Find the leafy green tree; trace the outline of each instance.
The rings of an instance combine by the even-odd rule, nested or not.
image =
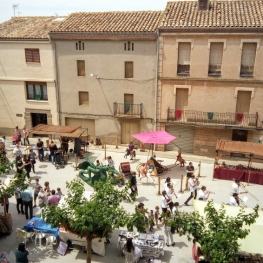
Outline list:
[[[200,216],[199,212],[185,213],[176,213],[169,223],[172,226],[179,230],[179,236],[186,235],[189,241],[193,238],[201,245],[201,249],[203,254],[210,263],[225,263],[234,262],[239,251],[238,239],[244,239],[249,234],[250,230],[243,226],[249,226],[255,222],[258,215],[259,206],[258,205],[254,208],[254,212],[250,214],[245,214],[244,208],[241,208],[237,216],[233,217],[226,215],[226,211],[223,204],[219,210],[215,209],[213,201],[209,201],[205,209],[205,216]]]
[[[87,236],[87,263],[91,263],[91,246],[93,238],[109,238],[112,234],[113,230],[127,225],[135,215],[131,215],[121,206],[121,202],[124,200],[132,201],[128,192],[128,188],[127,184],[123,190],[117,190],[112,184],[110,179],[105,182],[100,181],[95,184],[93,193],[90,200],[88,200],[83,196],[84,190],[85,192],[83,181],[77,178],[66,184],[68,190],[67,195],[64,199],[64,205],[60,206],[51,206],[47,207],[44,215],[49,223],[57,227],[64,227],[69,230],[75,231],[81,237]]]

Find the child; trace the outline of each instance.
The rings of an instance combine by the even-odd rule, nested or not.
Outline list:
[[[101,164],[99,160],[96,160],[96,166],[98,166],[96,167],[101,166]]]
[[[150,231],[153,232],[153,226],[155,225],[154,220],[154,215],[153,210],[150,210],[148,217],[148,222],[149,226],[148,226]]]
[[[159,206],[156,206],[155,209],[154,217],[156,226],[157,226],[157,229],[161,229],[160,228],[158,225],[158,221],[160,217]]]
[[[57,193],[55,194],[60,196],[61,199],[61,196],[65,196],[64,195],[59,187],[58,189],[57,187]]]

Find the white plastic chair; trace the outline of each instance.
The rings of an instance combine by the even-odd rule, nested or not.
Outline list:
[[[135,258],[134,253],[130,253],[124,250],[123,251],[123,252],[125,256],[125,263],[136,263],[139,261]]]
[[[30,238],[33,243],[33,241],[32,237],[36,234],[33,232],[28,232],[19,228],[17,228],[16,231],[16,239],[21,238],[22,238],[25,245],[25,247],[28,240],[29,242]]]
[[[45,234],[46,244],[46,250],[49,245],[52,249],[53,251],[53,245],[56,244],[57,244],[57,240],[55,236],[52,234]]]
[[[37,245],[37,241],[39,240],[39,245],[41,246],[42,237],[43,238],[45,238],[45,235],[41,230],[33,229],[35,234],[35,245]]]

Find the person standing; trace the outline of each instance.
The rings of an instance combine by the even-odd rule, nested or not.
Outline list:
[[[21,193],[20,188],[17,187],[15,190],[16,206],[18,214],[22,213],[23,215],[24,213],[24,205],[21,197]],[[20,210],[19,208],[20,205]]]
[[[171,231],[171,226],[169,226],[169,220],[171,217],[171,212],[168,210],[167,210],[163,218],[162,224],[164,225],[164,230],[166,238],[166,244],[168,248],[170,246],[170,242],[171,240],[171,245],[174,246],[175,246],[175,243],[173,239],[173,235]]]
[[[35,166],[34,166],[36,162],[36,153],[32,150],[34,149],[30,149],[29,155],[28,155],[30,160],[32,169],[34,174],[36,173],[35,170]]]
[[[165,189],[165,190],[167,194],[167,195],[171,201],[172,202],[168,202],[170,203],[168,204],[171,211],[172,211],[173,205],[172,198],[174,194],[173,195],[173,191],[171,183],[168,183],[166,188]]]
[[[158,221],[160,218],[159,206],[156,206],[155,209],[154,217],[156,226],[157,226],[157,229],[161,229],[160,228],[158,224]]]
[[[19,144],[16,144],[16,146],[13,151],[14,158],[15,157],[19,156],[22,157],[22,152],[20,148]]]
[[[27,145],[30,145],[28,137],[29,137],[29,135],[28,131],[24,125],[23,131],[22,129],[22,133],[24,145],[26,145],[26,141],[27,141]]]
[[[245,193],[249,193],[246,191],[242,192],[241,193],[239,189],[240,185],[241,184],[239,179],[235,179],[235,181],[232,185],[232,193],[242,194]]]
[[[48,197],[48,204],[49,206],[53,206],[58,205],[58,204],[60,200],[60,196],[58,194],[57,196],[55,190],[52,190],[51,192],[51,196]]]
[[[52,141],[51,140],[51,144],[49,146],[50,153],[51,159],[52,164],[54,165],[55,157],[55,151],[59,150],[58,149],[56,144]]]
[[[170,200],[165,190],[163,190],[162,193],[162,198],[161,205],[163,213],[166,213],[169,206],[169,202],[170,203],[173,201],[171,200]]]
[[[42,208],[47,205],[48,201],[47,200],[48,196],[47,198],[47,191],[46,193],[42,187],[40,187],[38,195],[39,203],[39,207]]]
[[[114,161],[110,155],[109,157],[108,155],[107,160],[108,165],[110,165],[114,166],[115,162],[114,164]]]
[[[25,249],[25,245],[24,243],[20,243],[18,246],[18,248],[15,252],[16,259],[16,263],[27,263],[29,262],[28,258],[29,252]]]
[[[27,177],[28,177],[28,179],[30,178],[30,174],[31,170],[32,167],[31,162],[28,155],[24,155],[23,162],[23,168],[25,169]]]
[[[191,177],[189,180],[189,185],[191,194],[189,198],[188,198],[184,204],[184,205],[189,206],[188,203],[192,198],[196,199],[197,195],[197,187],[199,184],[198,180],[195,180],[195,176],[193,173]]]
[[[189,162],[189,164],[186,168],[187,175],[186,176],[185,190],[189,190],[189,187],[188,182],[190,178],[191,178],[194,173],[194,167],[192,163],[193,162]]]
[[[131,173],[130,184],[131,194],[129,195],[133,196],[137,194],[138,194],[137,186],[136,173],[137,172],[133,172]]]
[[[135,158],[135,149],[133,148],[135,148],[132,142],[130,142],[129,147],[128,145],[130,156],[130,160],[133,160],[133,155]]]
[[[28,189],[25,190],[21,192],[21,197],[23,202],[25,206],[25,213],[26,219],[29,219],[28,214],[28,209],[29,211],[30,219],[32,219],[33,215],[33,214],[32,195],[31,191]]]
[[[21,175],[23,171],[23,161],[21,157],[19,156],[18,155],[15,159],[16,161],[16,165],[17,171],[16,172]]]
[[[18,126],[15,127],[14,136],[17,136],[18,140],[16,141],[21,142],[21,133],[18,127]]]
[[[38,155],[39,161],[41,161],[42,163],[44,156],[44,147],[43,143],[39,137],[37,144],[36,145],[36,146],[38,150]]]
[[[37,207],[36,206],[36,200],[38,196],[40,189],[41,188],[43,187],[39,184],[39,179],[35,179],[35,184],[33,184],[34,194],[34,204],[33,208]]]

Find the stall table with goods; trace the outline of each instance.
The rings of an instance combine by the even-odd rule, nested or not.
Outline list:
[[[122,231],[119,236],[117,245],[120,250],[122,251],[127,241],[127,238],[132,238],[134,246],[139,248],[142,252],[142,256],[153,258],[158,258],[162,255],[163,257],[164,253],[164,243],[165,245],[164,237],[163,235],[153,234],[137,233]]]

